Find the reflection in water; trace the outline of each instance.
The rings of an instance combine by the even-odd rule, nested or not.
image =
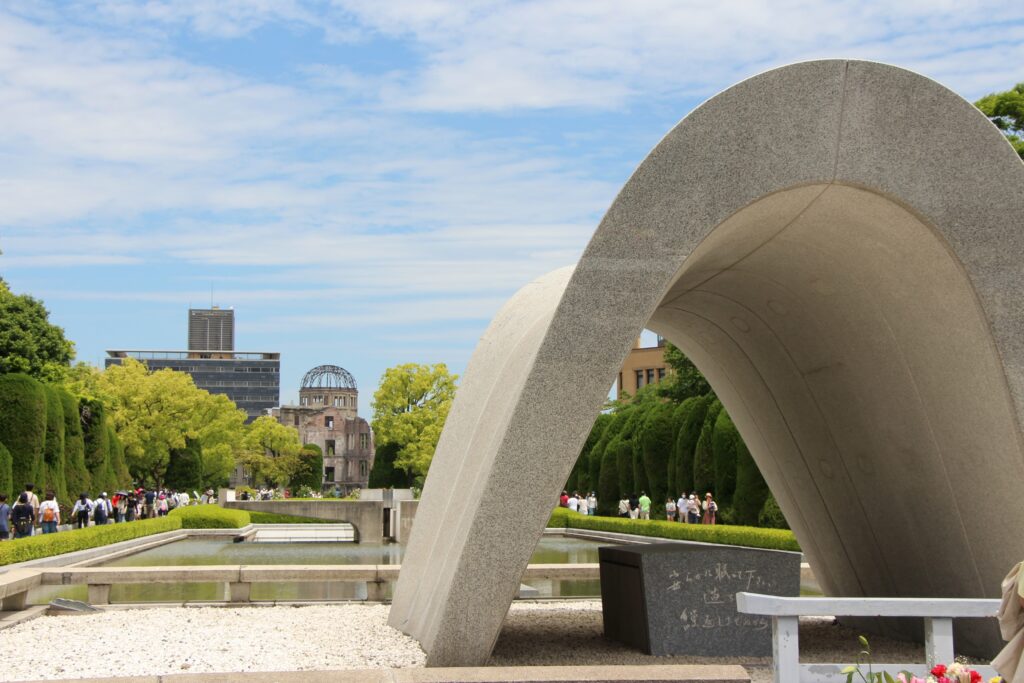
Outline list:
[[[393,544],[316,543],[234,543],[230,540],[194,538],[177,541],[104,563],[99,566],[164,566],[292,564],[303,565],[348,564],[400,564],[404,546]],[[112,585],[110,593],[110,602],[167,602],[214,601],[226,598],[227,586],[219,583],[164,584],[163,583]],[[366,585],[361,583],[315,582],[292,582],[288,583],[253,583],[250,598],[259,601],[361,600],[366,598]],[[530,563],[597,563],[599,543],[572,538],[544,537],[539,543]],[[567,596],[596,596],[600,594],[599,581],[553,581],[539,580],[528,583],[544,597]],[[46,586],[31,590],[28,600],[33,604],[44,604],[57,597],[87,600],[87,586]],[[390,598],[391,585],[386,588],[386,596]]]

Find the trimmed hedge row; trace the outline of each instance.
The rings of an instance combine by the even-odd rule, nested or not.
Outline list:
[[[239,510],[222,508],[216,505],[196,505],[185,507],[179,507],[171,511],[168,517],[180,520],[181,528],[188,529],[237,528],[246,526],[251,522],[250,513],[244,510]]]
[[[324,524],[341,523],[334,520],[326,520],[317,518],[259,511],[248,511],[252,523],[257,524]]]
[[[624,518],[581,515],[560,507],[554,511],[548,523],[549,527],[573,528],[631,534],[650,537],[742,546],[747,547],[794,551],[801,550],[791,530],[725,525],[684,524],[660,520],[636,520]]]
[[[119,524],[110,524],[29,537],[0,543],[0,565],[7,565],[107,545],[123,541],[182,528],[182,523],[178,518],[166,517]]]

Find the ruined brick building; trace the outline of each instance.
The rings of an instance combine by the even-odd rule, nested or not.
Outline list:
[[[303,444],[315,444],[321,448],[324,458],[323,491],[339,490],[342,495],[366,487],[373,462],[375,450],[372,431],[367,421],[358,415],[358,391],[355,380],[346,369],[332,365],[323,365],[310,370],[303,378],[299,393],[299,405],[284,405],[272,411],[273,416],[282,424],[295,427],[299,432]]]

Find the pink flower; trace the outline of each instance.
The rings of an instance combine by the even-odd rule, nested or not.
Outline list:
[[[947,668],[944,664],[936,664],[932,669],[930,673],[934,676],[939,677],[943,677],[946,672]]]

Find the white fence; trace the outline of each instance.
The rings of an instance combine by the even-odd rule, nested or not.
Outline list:
[[[886,671],[893,675],[904,670],[922,676],[936,663],[950,663],[954,657],[952,618],[957,617],[995,617],[1000,605],[1000,600],[971,599],[894,598],[823,598],[785,597],[742,592],[737,594],[737,611],[745,613],[772,617],[774,683],[820,683],[845,682],[846,676],[840,671],[850,664],[800,664],[799,659],[798,620],[800,616],[909,617],[923,617],[925,629],[925,663],[873,663],[872,671]],[[972,666],[987,680],[997,673],[989,666]]]

